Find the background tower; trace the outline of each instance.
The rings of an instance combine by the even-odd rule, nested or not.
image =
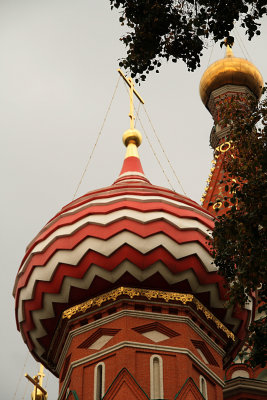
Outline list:
[[[230,206],[226,208],[224,205],[224,196],[229,196],[229,192],[225,193],[225,185],[230,180],[236,181],[234,176],[229,177],[226,171],[224,171],[224,160],[229,150],[233,156],[235,154],[231,138],[231,128],[223,123],[224,116],[223,114],[224,104],[230,103],[233,100],[237,100],[240,110],[246,110],[247,113],[251,113],[251,98],[259,101],[263,87],[263,79],[258,69],[250,62],[244,59],[234,57],[232,49],[227,45],[226,50],[225,58],[214,63],[204,72],[200,84],[200,95],[203,102],[213,117],[214,125],[210,137],[210,143],[214,150],[214,155],[213,166],[207,182],[208,182],[202,199],[204,208],[208,210],[216,216],[226,213]],[[234,363],[227,368],[225,376],[226,384],[224,391],[224,399],[263,399],[267,397],[266,370],[259,365],[253,369],[244,362],[244,358],[237,357]]]
[[[229,126],[222,126],[221,104],[233,98],[239,98],[240,104],[246,106],[247,99],[251,96],[259,100],[263,86],[263,79],[258,69],[250,62],[242,58],[234,57],[232,49],[227,44],[226,49],[225,57],[213,63],[204,73],[200,82],[200,95],[203,102],[213,117],[214,123],[210,136],[210,143],[214,151],[214,156],[213,165],[203,197],[203,207],[218,216],[226,211],[223,205],[223,199],[225,194],[223,181],[226,177],[223,168],[223,161],[226,153],[231,147],[231,137],[229,137]]]

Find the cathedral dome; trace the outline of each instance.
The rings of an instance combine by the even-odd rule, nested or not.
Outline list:
[[[237,335],[241,335],[247,323],[249,312],[244,310],[238,314],[234,311],[225,309],[224,304],[226,297],[223,278],[217,274],[217,269],[213,263],[207,238],[211,233],[214,225],[213,218],[206,210],[190,199],[167,189],[152,185],[144,176],[135,144],[130,140],[127,149],[127,153],[120,176],[114,184],[108,187],[90,192],[67,205],[53,218],[45,226],[28,247],[18,273],[14,289],[17,324],[25,341],[35,357],[48,364],[47,354],[57,326],[64,310],[116,287],[123,286],[175,291],[194,294],[218,318]]]
[[[245,59],[234,57],[232,50],[228,45],[226,49],[226,54],[224,58],[217,61],[210,65],[204,73],[201,79],[199,88],[200,92],[200,96],[205,106],[207,105],[210,95],[213,91],[227,84],[241,86],[247,86],[256,97],[256,98],[260,98],[263,86],[263,79],[261,74],[257,68],[252,63]]]

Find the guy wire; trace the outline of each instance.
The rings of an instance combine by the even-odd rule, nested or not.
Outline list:
[[[24,363],[22,368],[21,373],[18,380],[14,394],[12,398],[12,400],[15,400],[19,385],[20,385],[22,378],[23,377],[25,372],[26,366],[28,360],[29,354],[28,350],[27,352]]]
[[[159,138],[153,125],[151,120],[145,107],[145,105],[143,105],[145,112],[150,124],[153,131],[159,144],[162,151],[171,169],[175,177],[177,182],[180,186],[185,196],[186,196],[186,193],[175,171],[167,155]]]
[[[79,182],[77,186],[72,200],[74,200],[82,182],[85,175],[90,162],[94,153],[95,149],[97,145],[103,130],[105,123],[111,107],[113,101],[117,90],[120,78],[120,76],[119,76],[110,102],[108,107],[102,124],[97,136],[97,138],[94,145],[88,160],[84,169],[83,173]]]
[[[136,116],[141,126],[142,131],[144,134],[146,138],[157,161],[168,183],[170,187],[174,192],[175,190],[168,177],[159,159],[149,138],[146,132],[141,120],[139,116],[138,109],[137,111],[135,106],[134,104],[134,109],[136,113]],[[127,87],[125,82],[125,88],[128,93]]]

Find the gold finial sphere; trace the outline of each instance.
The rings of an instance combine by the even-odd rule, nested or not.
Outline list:
[[[122,139],[125,146],[127,147],[131,140],[132,141],[136,144],[137,148],[142,142],[142,136],[140,132],[138,130],[134,129],[128,129],[128,130],[124,132]]]
[[[202,77],[200,83],[200,96],[204,104],[207,105],[211,92],[223,86],[228,84],[248,87],[257,98],[260,98],[263,86],[263,79],[257,67],[247,60],[242,58],[238,58],[234,56],[231,48],[227,45],[226,49],[226,53],[225,57],[215,62],[207,68]]]

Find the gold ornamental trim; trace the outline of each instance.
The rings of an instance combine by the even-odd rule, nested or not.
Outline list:
[[[64,311],[62,315],[62,319],[71,319],[75,314],[80,313],[84,313],[89,309],[95,307],[100,307],[104,303],[111,300],[115,301],[120,296],[125,295],[132,299],[135,297],[144,297],[149,300],[154,299],[160,299],[166,302],[172,301],[176,301],[181,303],[185,305],[187,303],[193,303],[198,311],[200,311],[204,314],[206,318],[213,321],[218,329],[222,330],[228,337],[235,341],[235,337],[233,333],[218,319],[198,300],[191,294],[186,294],[182,293],[161,291],[157,290],[131,288],[123,287],[118,288],[104,294],[91,299],[70,308]]]

